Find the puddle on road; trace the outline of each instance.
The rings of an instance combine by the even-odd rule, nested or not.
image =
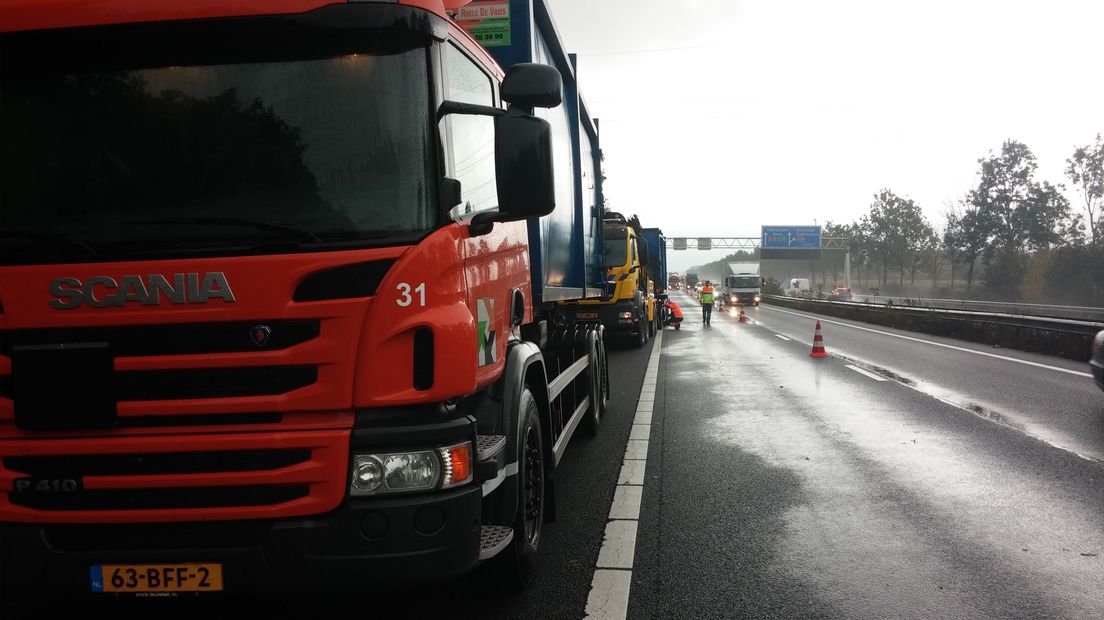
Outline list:
[[[695,382],[719,405],[702,424],[703,439],[721,442],[793,471],[802,482],[801,504],[790,509],[783,520],[786,531],[777,561],[784,567],[815,587],[828,599],[859,616],[983,617],[1015,608],[1029,608],[1075,616],[1099,604],[1098,575],[1086,570],[1082,557],[1065,549],[1093,552],[1104,548],[1104,516],[1085,507],[1082,498],[1023,466],[1023,460],[981,434],[956,432],[953,426],[927,420],[924,411],[904,410],[877,385],[840,381],[824,364],[780,353],[767,345],[763,333],[727,329],[714,331],[713,341],[723,334],[723,346],[707,346],[698,337],[669,348],[668,370],[678,380]],[[1012,427],[1002,412],[909,378],[863,364],[866,368],[978,416]]]
[[[1028,422],[1030,416],[1020,413],[1003,410],[988,403],[979,402],[974,398],[939,385],[904,376],[892,370],[865,362],[840,353],[832,353],[835,357],[845,360],[866,370],[879,374],[954,407],[971,413],[981,418],[1015,430],[1056,448],[1093,462],[1102,462],[1104,455],[1097,445],[1085,442],[1083,437],[1072,436],[1056,428],[1042,424]]]

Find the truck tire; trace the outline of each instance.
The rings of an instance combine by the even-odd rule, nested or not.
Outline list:
[[[605,383],[603,372],[603,364],[599,349],[601,341],[595,337],[591,337],[589,347],[590,363],[588,367],[588,376],[590,387],[590,406],[583,421],[584,429],[587,435],[592,437],[597,435],[601,424],[601,417],[605,409],[603,394]]]
[[[643,348],[647,341],[647,330],[645,326],[640,321],[634,345],[635,348],[639,349]]]
[[[533,576],[544,526],[546,479],[544,446],[538,406],[527,385],[522,391],[519,403],[521,427],[517,445],[518,473],[516,479],[518,487],[518,503],[512,525],[514,537],[509,546],[493,559],[497,575],[497,583],[508,592],[521,592]]]

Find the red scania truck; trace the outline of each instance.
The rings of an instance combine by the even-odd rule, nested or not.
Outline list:
[[[501,2],[490,23],[469,12],[483,46],[456,19],[468,3],[457,0],[332,1],[328,0],[21,0],[0,4],[0,576],[4,593],[160,593],[384,587],[452,578],[487,561],[499,563],[504,584],[523,586],[554,510],[555,469],[577,428],[596,432],[609,392],[602,328],[570,321],[564,309],[580,299],[601,297],[604,288],[597,127],[578,94],[573,68],[542,1]]]

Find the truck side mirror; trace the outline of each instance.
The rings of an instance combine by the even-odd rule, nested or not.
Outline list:
[[[501,98],[516,107],[522,108],[531,115],[534,107],[551,108],[561,105],[563,91],[562,78],[558,70],[551,66],[537,63],[519,63],[514,65],[507,71],[501,86]]]
[[[550,123],[532,115],[534,107],[553,108],[562,103],[562,79],[558,70],[553,67],[537,63],[519,63],[509,68],[501,87],[501,97],[512,105],[506,114],[495,118],[496,175],[499,200],[499,220],[517,220],[547,215],[555,209],[554,170]]]
[[[548,215],[556,207],[551,127],[546,120],[511,110],[506,115],[495,118],[496,176],[499,204],[499,221],[513,221]]]

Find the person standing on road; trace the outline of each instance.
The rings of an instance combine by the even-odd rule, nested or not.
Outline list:
[[[715,301],[715,291],[710,281],[706,281],[703,286],[699,295],[699,300],[702,305],[703,315],[703,321],[706,326],[710,325],[711,314]]]

